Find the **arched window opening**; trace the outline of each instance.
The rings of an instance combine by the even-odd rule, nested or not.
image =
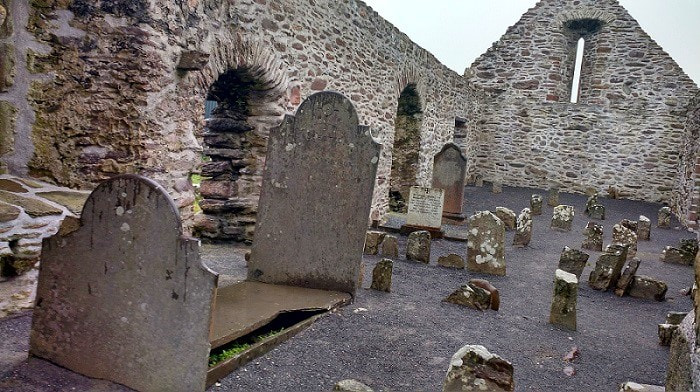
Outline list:
[[[573,103],[578,103],[580,90],[581,74],[582,70],[584,53],[585,47],[585,40],[582,36],[578,41],[576,53],[575,65],[572,83],[570,102]]]

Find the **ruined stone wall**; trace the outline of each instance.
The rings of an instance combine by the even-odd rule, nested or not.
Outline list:
[[[565,191],[584,192],[590,188],[628,198],[670,202],[676,184],[680,153],[684,141],[685,107],[698,89],[671,58],[642,30],[634,19],[615,0],[543,0],[529,11],[488,51],[476,60],[466,74],[470,82],[498,96],[494,105],[483,112],[483,122],[477,134],[477,149],[474,169],[487,179],[498,180],[510,185],[541,187],[557,184]],[[576,44],[581,36],[586,42],[578,103],[569,103],[575,62]]]
[[[700,93],[693,100],[689,106],[687,114],[687,120],[679,164],[677,188],[675,189],[672,207],[677,214],[681,222],[688,227],[698,230],[698,219],[700,216]]]
[[[19,160],[13,158],[12,152],[0,151],[0,159],[8,171],[31,175],[66,186],[86,188],[116,173],[139,172],[164,184],[185,211],[194,199],[188,176],[200,168],[204,156],[218,153],[202,139],[204,104],[209,88],[226,70],[241,69],[255,76],[264,87],[251,103],[248,124],[252,130],[232,142],[230,150],[245,149],[234,157],[245,162],[237,171],[231,193],[223,192],[231,202],[220,208],[255,208],[264,159],[266,136],[269,128],[279,123],[285,113],[293,113],[302,100],[317,90],[335,90],[344,94],[354,102],[362,122],[385,147],[380,160],[372,213],[375,218],[387,210],[394,123],[399,94],[407,84],[415,84],[423,105],[418,183],[426,186],[430,182],[432,157],[453,135],[456,116],[468,119],[466,130],[475,130],[478,106],[463,78],[450,70],[360,1],[344,0],[275,1],[255,0],[228,2],[209,0],[167,1],[123,0],[116,1],[48,0],[26,4],[27,22],[17,22],[22,35],[43,49],[37,53],[24,48],[17,69],[34,69],[53,78],[33,77],[14,96],[28,118],[23,121],[1,121],[5,139],[14,136],[15,151],[23,140],[30,150]],[[205,60],[197,64],[183,66],[181,58],[193,55]]]

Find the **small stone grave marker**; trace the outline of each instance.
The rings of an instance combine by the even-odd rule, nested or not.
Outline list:
[[[504,243],[505,239],[505,227],[503,222],[497,217],[489,211],[481,211],[472,216],[468,220],[467,263],[467,269],[473,272],[477,272],[502,276],[506,275],[506,267]]]

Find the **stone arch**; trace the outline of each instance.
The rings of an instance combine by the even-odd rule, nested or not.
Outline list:
[[[201,112],[204,113],[204,99],[217,102],[211,118],[206,120],[202,135],[204,161],[201,167],[201,183],[199,187],[199,205],[203,214],[195,218],[193,230],[200,237],[216,240],[228,240],[252,243],[267,146],[267,139],[271,128],[279,125],[285,112],[289,82],[283,64],[280,59],[260,42],[246,41],[235,35],[231,41],[216,37],[209,64],[202,72],[197,82],[201,91],[206,91],[206,96],[202,98]]]

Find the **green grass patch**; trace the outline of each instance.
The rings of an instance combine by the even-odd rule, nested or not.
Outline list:
[[[249,335],[236,340],[228,344],[213,350],[210,354],[208,363],[209,367],[213,367],[220,363],[225,361],[238,355],[252,347],[255,344],[277,335],[284,331],[284,328],[278,330],[274,330],[263,334],[253,336]]]

